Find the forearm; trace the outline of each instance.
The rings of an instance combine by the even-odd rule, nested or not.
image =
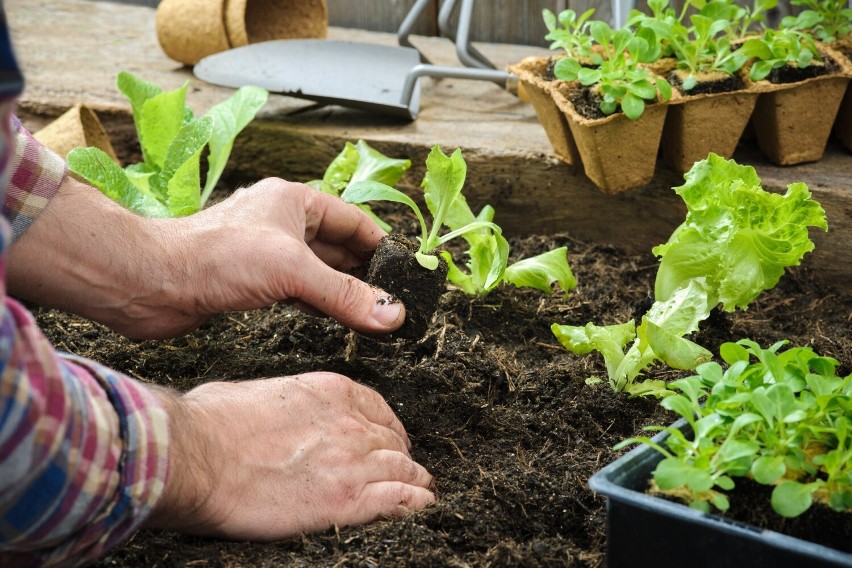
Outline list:
[[[168,220],[146,219],[133,214],[98,191],[66,175],[58,192],[31,226],[12,246],[9,254],[7,283],[10,294],[42,306],[60,309],[98,321],[132,337],[135,331],[143,332],[145,327],[138,322],[146,317],[146,306],[162,304],[171,287],[169,257],[163,249],[163,243],[170,241]]]

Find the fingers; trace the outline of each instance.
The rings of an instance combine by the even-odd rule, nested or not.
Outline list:
[[[365,512],[363,518],[353,521],[353,523],[362,523],[371,521],[382,516],[402,516],[423,508],[435,502],[435,494],[425,487],[396,481],[381,481],[367,485],[361,495],[356,510]]]
[[[371,219],[354,205],[346,203],[339,198],[320,192],[312,190],[306,197],[305,208],[307,219],[305,240],[312,241],[315,237],[317,240],[344,246],[357,257],[364,259],[369,258],[367,251],[373,251],[386,233]]]
[[[300,270],[299,287],[294,295],[301,301],[330,316],[350,328],[367,333],[388,333],[400,327],[405,319],[405,311],[402,303],[393,299],[386,293],[350,275],[338,272],[311,255],[306,258]]]
[[[418,463],[400,452],[386,449],[372,451],[369,457],[370,466],[375,472],[366,472],[364,478],[367,483],[394,482],[399,482],[427,489],[430,487],[433,479],[426,469]]]
[[[375,424],[383,426],[390,429],[403,439],[407,448],[411,448],[411,443],[407,434],[401,422],[390,407],[378,392],[362,385],[356,385],[360,390],[359,395],[356,400],[356,407],[368,420]]]

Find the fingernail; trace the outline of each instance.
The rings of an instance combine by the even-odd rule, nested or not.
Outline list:
[[[372,311],[372,314],[375,320],[385,327],[392,328],[398,327],[404,317],[403,306],[401,302],[390,296],[382,295],[377,298]]]

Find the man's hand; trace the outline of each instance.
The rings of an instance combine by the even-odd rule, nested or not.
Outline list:
[[[401,515],[434,502],[429,473],[409,456],[410,443],[401,423],[378,393],[339,375],[328,373],[314,373],[297,376],[237,383],[208,383],[178,398],[165,398],[170,416],[170,470],[164,494],[148,521],[148,526],[228,538],[266,541],[331,527],[366,523],[382,516]]]
[[[385,231],[356,207],[307,186],[272,178],[238,191],[222,202],[191,216],[177,219],[147,219],[131,213],[102,195],[98,190],[68,177],[43,213],[11,248],[7,279],[11,294],[42,305],[62,309],[100,322],[131,339],[175,337],[198,326],[216,313],[260,308],[279,301],[289,301],[311,312],[323,313],[356,330],[371,333],[388,333],[398,328],[405,318],[402,303],[389,301],[388,295],[345,272],[367,263]]]

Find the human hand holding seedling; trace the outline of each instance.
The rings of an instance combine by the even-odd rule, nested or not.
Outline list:
[[[68,177],[45,211],[11,249],[8,276],[10,291],[24,299],[81,315],[104,324],[125,336],[136,339],[174,337],[197,327],[215,313],[255,309],[283,301],[333,317],[348,327],[370,333],[387,333],[399,327],[406,316],[402,304],[388,301],[390,296],[346,272],[367,262],[385,232],[357,207],[303,185],[276,179],[263,180],[196,214],[187,217],[154,219],[137,215],[114,203],[94,188]],[[35,254],[51,257],[40,263],[25,262]]]

